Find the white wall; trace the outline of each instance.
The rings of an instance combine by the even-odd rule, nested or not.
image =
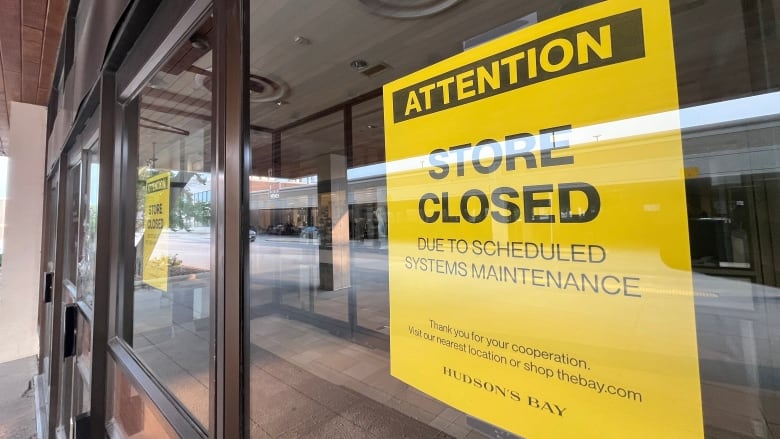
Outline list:
[[[44,174],[46,143],[46,107],[13,102],[10,107],[10,144],[8,150],[9,158],[5,237],[0,298],[0,363],[37,354],[38,350],[37,319],[38,308],[44,185]]]

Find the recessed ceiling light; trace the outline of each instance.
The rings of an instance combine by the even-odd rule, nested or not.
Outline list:
[[[199,50],[207,50],[210,48],[210,44],[207,38],[196,34],[190,38],[190,42],[192,47]]]
[[[155,89],[164,89],[168,87],[168,85],[166,81],[158,75],[155,75],[150,81],[148,85],[150,88]]]
[[[360,59],[356,59],[358,60],[353,60],[350,64],[350,66],[354,69],[359,71],[365,69],[368,65],[367,61]]]

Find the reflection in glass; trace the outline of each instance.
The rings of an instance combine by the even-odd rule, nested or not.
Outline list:
[[[268,310],[296,313],[303,311],[343,322],[347,321],[347,305],[350,277],[349,256],[350,224],[348,216],[346,185],[346,160],[343,143],[343,117],[339,112],[313,122],[278,131],[274,134],[253,133],[253,164],[255,175],[250,177],[250,224],[257,233],[257,242],[250,244],[251,253],[252,299],[253,306],[263,306]]]
[[[53,315],[53,302],[44,303],[42,309],[43,315],[39,336],[44,338],[40,355],[43,384],[43,396],[44,400],[41,405],[44,409],[44,419],[48,419],[49,409],[51,358],[53,331],[52,323]],[[45,259],[46,263],[45,271],[53,273],[55,265],[55,251],[57,227],[58,186],[59,174],[55,171],[50,177],[47,183],[47,211],[46,228]],[[48,422],[43,422],[43,436],[47,434]]]
[[[140,102],[135,128],[139,138],[137,180],[134,196],[136,203],[135,245],[136,252],[133,303],[132,340],[128,340],[138,356],[152,372],[201,424],[208,427],[211,252],[212,239],[211,228],[211,72],[212,54],[210,50],[194,47],[187,40],[145,86],[138,98]],[[210,18],[198,28],[197,33],[209,39],[211,24]]]
[[[130,380],[112,360],[109,369],[113,374],[113,378],[112,413],[110,413],[111,420],[107,428],[110,437],[135,438],[170,438],[174,437],[169,431],[168,424],[156,408],[133,384]]]
[[[94,303],[94,295],[96,256],[97,216],[99,181],[99,161],[98,148],[96,144],[83,156],[88,163],[85,169],[87,173],[85,191],[82,195],[84,215],[81,221],[82,233],[81,231],[80,255],[78,265],[78,297],[82,300],[91,308]]]
[[[64,235],[65,239],[65,250],[63,256],[63,268],[64,272],[63,281],[64,292],[63,299],[66,303],[71,303],[75,301],[77,296],[76,283],[77,282],[79,246],[79,234],[81,210],[82,172],[82,162],[80,161],[68,169],[66,199],[66,215]]]
[[[80,277],[82,243],[90,236],[89,224],[86,220],[88,197],[84,192],[88,190],[85,173],[89,163],[84,158],[88,154],[82,154],[81,148],[77,148],[69,154],[72,163],[68,170],[67,181],[65,219],[65,248],[63,259],[62,302],[76,308],[75,302],[88,298],[79,287],[82,282]],[[89,374],[92,365],[73,357],[63,359],[61,373],[61,385],[63,389],[60,395],[59,414],[59,428],[66,437],[73,437],[74,433],[70,420],[72,416],[80,415],[85,399],[85,385],[82,372]],[[84,329],[88,325],[83,314],[78,312],[78,323],[81,327],[80,337],[77,341],[77,348],[88,347],[91,342],[91,331]],[[86,302],[88,307],[92,302]]]
[[[388,255],[387,251],[388,221],[387,196],[385,172],[384,129],[382,98],[378,97],[355,105],[351,109],[352,118],[353,166],[348,171],[350,199],[350,217],[354,225],[352,233],[352,257],[353,285],[356,292],[357,326],[384,334],[389,334]]]
[[[72,412],[75,416],[89,412],[90,406],[90,390],[92,359],[92,332],[90,323],[83,316],[83,314],[79,314],[77,331],[78,337],[76,357],[74,361],[73,386],[73,395],[72,399],[73,403]]]
[[[385,133],[380,89],[382,85],[461,51],[464,42],[522,17],[538,23],[565,12],[576,23],[578,8],[604,2],[463,2],[451,10],[407,20],[395,20],[344,4],[324,1],[297,14],[295,1],[251,15],[250,70],[285,84],[290,92],[276,104],[251,94],[252,158],[250,224],[258,233],[250,248],[251,386],[248,390],[253,437],[330,436],[428,438],[448,435],[472,439],[491,434],[489,426],[390,377],[388,341],[389,311],[387,237],[395,212],[388,212],[386,175],[394,170],[416,168],[421,160],[385,164]],[[705,433],[707,438],[770,437],[780,435],[779,358],[780,315],[777,288],[780,284],[780,221],[780,97],[766,93],[780,86],[779,43],[772,33],[780,11],[778,2],[709,2],[671,2],[680,110],[619,120],[604,120],[587,127],[575,127],[571,137],[572,148],[594,151],[594,140],[602,145],[622,144],[632,137],[661,133],[682,123],[684,169],[672,170],[675,176],[685,174],[686,206],[675,206],[685,213],[690,247]],[[326,252],[345,241],[349,250],[339,259],[349,276],[342,293],[324,288],[323,268],[335,270]],[[633,181],[604,189],[633,207],[636,215],[652,216],[654,207],[631,195]],[[287,47],[292,38],[275,25],[281,22],[294,29],[309,29],[312,45]],[[584,90],[581,96],[551,96],[545,104],[565,106],[588,95]],[[515,109],[519,126],[537,102]],[[347,240],[331,228],[347,216]],[[340,211],[340,190],[346,191],[346,216]],[[429,294],[431,285],[418,285],[415,294]],[[344,166],[347,182],[332,182]],[[557,318],[550,310],[540,309],[539,318]],[[586,337],[581,340],[561,340],[592,347]],[[663,255],[647,253],[648,262],[661,260]],[[424,133],[432,139],[431,148],[450,145],[435,145],[436,133]],[[365,67],[349,67],[354,60],[364,60]],[[504,232],[492,230],[497,240]],[[617,238],[624,231],[610,230]],[[488,113],[482,122],[492,123]]]

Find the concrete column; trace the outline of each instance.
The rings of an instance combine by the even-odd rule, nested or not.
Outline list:
[[[318,160],[318,225],[320,238],[319,259],[320,288],[327,291],[339,290],[350,286],[350,266],[349,215],[347,195],[347,165],[345,156],[333,154],[322,155]]]
[[[0,339],[0,363],[33,355],[38,352],[37,314],[39,295],[41,246],[44,194],[47,108],[41,106],[12,102],[10,108],[10,144],[8,150],[9,161],[3,263],[2,272],[3,282],[0,291],[0,334],[5,334]]]

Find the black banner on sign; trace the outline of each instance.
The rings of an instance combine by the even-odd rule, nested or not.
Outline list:
[[[543,37],[439,75],[393,93],[393,116],[396,123],[455,107],[537,83],[579,72],[645,57],[644,31],[641,10],[637,9],[572,27]]]

